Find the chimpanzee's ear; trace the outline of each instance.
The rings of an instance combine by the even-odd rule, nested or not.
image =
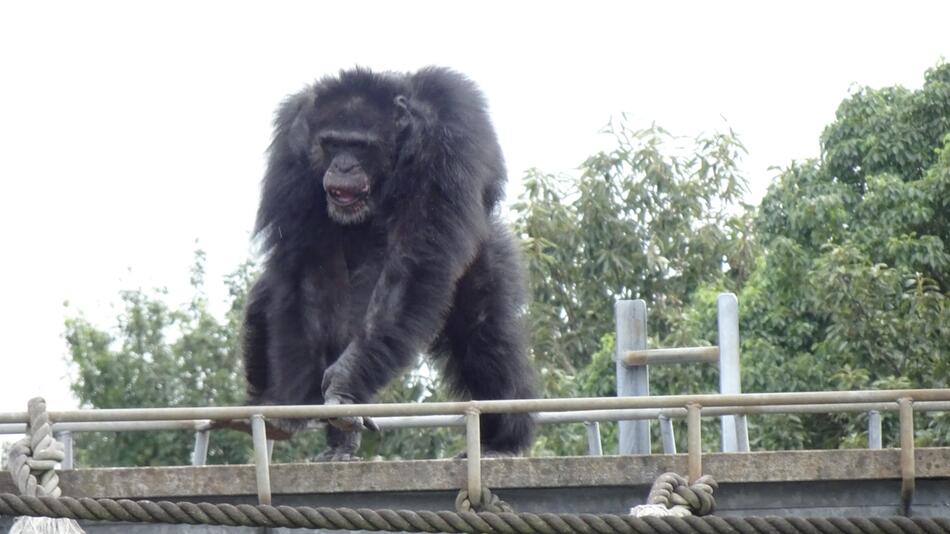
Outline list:
[[[395,122],[397,134],[401,134],[412,125],[412,113],[409,101],[407,97],[403,95],[399,95],[394,98],[395,114]]]
[[[310,142],[310,128],[308,119],[315,105],[313,92],[309,88],[285,100],[278,112],[276,122],[276,128],[275,143],[283,142],[291,153],[298,156],[303,156],[308,153]]]

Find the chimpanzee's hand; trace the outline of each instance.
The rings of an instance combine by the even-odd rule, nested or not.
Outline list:
[[[350,376],[349,359],[345,358],[346,353],[326,369],[323,376],[322,386],[325,405],[352,404],[356,403],[354,396],[347,392],[346,384]],[[353,417],[330,418],[327,422],[344,431],[359,431],[368,430],[376,431],[380,429],[370,417],[351,416]]]

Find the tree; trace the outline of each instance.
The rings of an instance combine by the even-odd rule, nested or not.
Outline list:
[[[858,90],[840,105],[834,122],[822,133],[822,158],[791,164],[770,188],[761,205],[756,222],[757,235],[765,250],[741,296],[745,387],[753,391],[778,391],[905,387],[947,387],[950,371],[947,355],[950,351],[950,173],[950,65],[942,64],[926,73],[924,86],[916,92],[897,87]],[[823,416],[770,418],[755,433],[754,443],[767,448],[855,446],[866,442],[864,416]],[[945,415],[919,416],[918,443],[950,442],[950,425]],[[885,425],[894,426],[894,415],[885,418]],[[896,433],[886,432],[893,442]]]
[[[67,319],[65,337],[76,373],[72,389],[83,407],[110,408],[232,405],[242,403],[243,385],[237,348],[240,316],[248,283],[254,273],[250,264],[243,265],[226,279],[230,300],[226,318],[221,322],[210,313],[204,290],[204,253],[198,250],[190,281],[195,295],[185,305],[175,308],[166,303],[166,290],[125,290],[120,294],[124,307],[112,331],[99,329],[78,313]],[[82,465],[171,465],[188,463],[193,445],[192,435],[187,432],[168,431],[143,433],[82,433],[76,435],[77,462]],[[250,439],[236,432],[217,432],[211,442],[207,459],[212,463],[243,463],[249,458]]]
[[[616,299],[643,298],[650,303],[649,329],[653,343],[699,343],[695,337],[684,338],[683,329],[677,329],[698,289],[708,286],[737,289],[744,284],[756,252],[747,217],[734,215],[746,184],[737,171],[737,161],[744,149],[732,132],[709,135],[692,140],[680,139],[657,127],[634,131],[622,120],[607,127],[616,142],[615,149],[592,156],[583,163],[578,177],[559,177],[533,170],[527,175],[524,194],[514,208],[516,230],[524,240],[532,298],[527,312],[535,361],[542,373],[546,394],[553,397],[588,395],[613,395],[612,337],[602,337],[613,330],[613,304]],[[712,387],[713,374],[698,367],[656,369],[653,380],[658,393],[695,392]],[[534,452],[542,454],[582,453],[584,434],[568,428],[545,428]]]

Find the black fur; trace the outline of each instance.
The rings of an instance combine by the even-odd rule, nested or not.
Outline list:
[[[459,396],[480,399],[535,398],[535,373],[528,360],[520,312],[524,301],[523,271],[513,239],[495,215],[506,177],[502,155],[481,94],[469,79],[443,68],[427,68],[411,75],[381,74],[358,68],[322,80],[284,102],[277,115],[256,227],[268,256],[263,273],[251,291],[245,319],[244,356],[249,402],[266,404],[365,403],[424,351],[442,360],[446,380]],[[513,454],[531,445],[533,422],[528,414],[483,416],[481,434],[485,450]],[[332,439],[347,450],[330,451],[330,457],[343,457],[354,452],[353,436]],[[353,426],[338,425],[349,433]]]

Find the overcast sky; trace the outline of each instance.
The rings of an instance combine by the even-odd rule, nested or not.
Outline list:
[[[0,374],[0,411],[23,411],[30,396],[45,395],[52,410],[76,406],[67,388],[63,316],[80,310],[102,326],[111,325],[120,288],[169,286],[175,299],[183,300],[196,239],[207,254],[212,299],[223,295],[217,281],[250,255],[249,241],[273,110],[281,99],[321,75],[359,64],[381,70],[411,70],[430,64],[450,66],[472,77],[485,91],[509,166],[512,197],[526,168],[568,173],[606,141],[597,133],[612,115],[628,111],[638,126],[655,122],[682,136],[732,127],[750,151],[742,166],[751,184],[751,201],[760,198],[775,173],[768,168],[818,154],[818,135],[854,85],[920,87],[924,70],[950,54],[950,2],[727,2],[572,2],[314,2],[6,2],[0,5]]]

